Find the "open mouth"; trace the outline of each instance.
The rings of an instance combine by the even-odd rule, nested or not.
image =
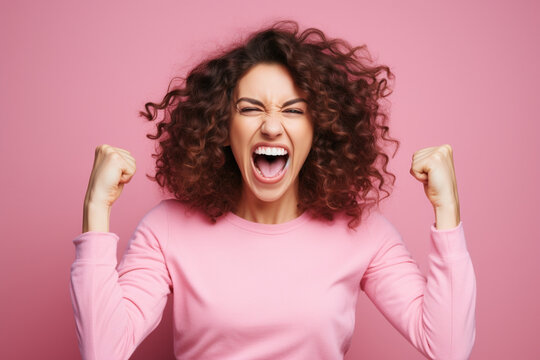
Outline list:
[[[263,177],[268,179],[275,178],[281,175],[288,165],[289,155],[287,150],[280,147],[274,147],[258,146],[252,154],[253,163],[258,174]]]

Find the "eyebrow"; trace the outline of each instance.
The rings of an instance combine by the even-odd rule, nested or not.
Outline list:
[[[240,101],[245,101],[250,103],[256,105],[260,106],[264,108],[264,104],[258,100],[250,98],[244,97],[242,97],[237,100],[235,104],[237,105]],[[298,102],[303,102],[307,104],[306,100],[302,98],[294,98],[296,99],[289,100],[282,104],[282,107],[285,107],[294,104]]]

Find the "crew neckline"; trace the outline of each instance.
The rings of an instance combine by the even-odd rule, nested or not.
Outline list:
[[[223,219],[242,229],[252,232],[264,234],[276,234],[285,233],[290,231],[296,228],[304,223],[309,220],[310,216],[306,210],[302,214],[295,218],[284,223],[272,224],[259,223],[247,220],[237,215],[232,212],[227,213]]]

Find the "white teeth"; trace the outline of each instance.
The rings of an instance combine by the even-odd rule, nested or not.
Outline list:
[[[279,147],[268,147],[260,146],[256,148],[255,153],[255,154],[259,155],[278,156],[282,156],[288,154],[287,150],[283,148]]]

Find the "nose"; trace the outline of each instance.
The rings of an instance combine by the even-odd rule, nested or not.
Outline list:
[[[271,113],[264,116],[263,122],[261,126],[261,130],[262,134],[268,137],[273,138],[277,137],[283,133],[283,127],[280,115],[275,113]]]

